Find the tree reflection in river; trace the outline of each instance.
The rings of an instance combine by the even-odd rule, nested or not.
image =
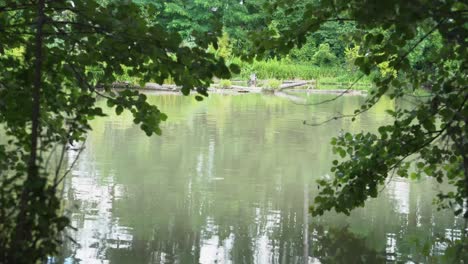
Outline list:
[[[189,98],[170,95],[149,97],[170,116],[162,137],[147,137],[131,124],[131,114],[97,121],[93,125],[94,130],[89,136],[86,149],[68,181],[68,203],[79,205],[79,210],[72,211],[72,224],[78,229],[70,235],[81,245],[68,244],[64,249],[63,258],[70,264],[79,259],[84,263],[316,263],[338,263],[344,259],[372,262],[402,260],[428,261],[423,249],[429,245],[430,253],[441,254],[443,246],[434,242],[437,234],[447,235],[448,230],[460,230],[461,222],[449,213],[437,213],[431,205],[431,199],[437,191],[428,179],[414,184],[402,179],[388,184],[381,196],[355,212],[349,217],[333,214],[314,219],[305,213],[316,192],[315,180],[327,175],[332,157],[328,141],[342,129],[354,131],[370,130],[387,121],[384,110],[395,105],[390,99],[363,115],[354,123],[343,120],[312,128],[302,126],[302,120],[320,119],[337,113],[352,112],[364,98],[347,96],[343,101],[314,107],[306,107],[290,103],[287,99],[257,95],[229,96],[212,95],[204,102],[198,103]],[[305,96],[308,102],[322,100],[328,96]]]
[[[365,238],[361,238],[349,231],[347,227],[339,228],[332,228],[328,230],[321,226],[316,226],[311,230],[314,230],[314,241],[312,242],[313,254],[318,258],[321,263],[386,263],[387,259],[385,252],[379,252],[367,246],[366,243]]]

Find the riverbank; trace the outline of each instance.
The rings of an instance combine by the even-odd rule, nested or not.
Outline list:
[[[219,84],[214,84],[208,88],[208,93],[225,94],[234,94],[257,93],[269,93],[267,94],[284,93],[285,91],[298,92],[306,92],[310,94],[316,93],[317,94],[333,94],[356,95],[367,95],[367,90],[350,89],[351,85],[350,83],[347,87],[343,82],[336,86],[337,83],[331,83],[331,87],[339,87],[341,88],[329,89],[317,89],[317,82],[314,80],[287,80],[289,81],[284,81],[277,87],[273,88],[269,88],[258,86],[231,85],[227,88],[220,88]],[[124,89],[131,88],[147,92],[153,92],[163,94],[181,94],[181,86],[170,84],[164,84],[162,85],[154,83],[148,83],[143,87],[130,85],[127,83],[113,83],[113,89]],[[258,84],[262,84],[267,80],[261,80]]]

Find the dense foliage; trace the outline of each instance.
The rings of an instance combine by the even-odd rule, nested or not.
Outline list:
[[[142,3],[154,3],[159,20],[170,32],[179,32],[187,45],[196,45],[198,41],[213,36],[212,32],[222,30],[224,34],[215,45],[225,50],[229,47],[230,52],[222,57],[229,61],[245,55],[254,50],[254,45],[249,35],[259,32],[266,27],[269,31],[269,38],[273,37],[278,38],[280,30],[286,30],[285,26],[290,25],[292,20],[299,24],[303,17],[301,12],[287,12],[283,9],[276,9],[270,15],[265,8],[268,1],[239,1],[235,0],[223,1],[204,1],[178,0],[164,1],[138,0]],[[355,32],[355,24],[341,21],[332,21],[324,24],[320,30],[307,35],[305,43],[293,48],[287,57],[280,53],[267,51],[266,62],[277,59],[291,60],[295,63],[313,65],[324,67],[343,64],[345,60],[345,49],[353,45],[350,41],[351,34]],[[306,2],[300,4],[302,12],[305,7]],[[303,77],[299,75],[293,77]],[[273,76],[277,78],[282,76]]]
[[[224,30],[230,37],[230,43],[234,49],[235,55],[239,55],[244,53],[251,48],[251,44],[248,38],[248,33],[264,25],[266,16],[262,7],[265,1],[252,1],[224,0],[204,1],[182,0],[159,1],[149,0],[138,0],[139,3],[152,3],[156,9],[160,23],[166,27],[169,31],[178,33],[183,37],[184,41],[193,45],[197,45],[199,41],[203,41],[207,38],[212,38],[220,35],[212,34],[219,30]]]

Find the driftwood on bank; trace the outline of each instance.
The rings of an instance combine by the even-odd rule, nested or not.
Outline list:
[[[296,81],[298,82],[283,83],[280,87],[279,89],[282,90],[290,88],[304,86],[309,85],[313,82],[309,81]]]
[[[113,82],[111,86],[112,89],[136,89],[145,90],[166,91],[177,91],[181,89],[181,86],[179,86],[172,84],[165,84],[161,85],[156,83],[146,83],[144,87],[142,87],[138,85],[132,84],[129,82]]]
[[[209,88],[210,93],[211,92],[226,94],[257,93],[268,92],[277,94],[282,97],[285,97],[283,91],[288,90],[306,91],[309,93],[343,94],[352,95],[365,95],[366,91],[340,89],[324,90],[316,89],[317,82],[314,80],[288,80],[283,82],[279,89],[268,89],[261,87],[252,87],[237,85],[231,85],[231,88],[225,89]],[[112,88],[117,89],[135,89],[147,91],[166,92],[174,92],[179,93],[182,87],[174,84],[164,84],[162,85],[154,83],[146,83],[144,87],[134,85],[129,82],[116,82],[112,84]],[[294,89],[307,85],[307,89],[302,88],[298,89]],[[263,81],[260,79],[259,83]]]

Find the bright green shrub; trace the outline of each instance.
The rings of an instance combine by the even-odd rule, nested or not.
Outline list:
[[[212,44],[208,48],[208,52],[213,53],[216,57],[220,57],[226,59],[224,60],[229,60],[232,56],[232,45],[231,45],[229,36],[227,32],[223,32],[222,36],[218,38],[217,47],[216,49]]]
[[[354,63],[356,59],[359,55],[359,51],[360,47],[359,46],[355,46],[353,47],[349,47],[345,49],[345,62],[348,69],[348,70],[352,71],[356,71],[357,69],[357,68]]]
[[[232,87],[232,82],[230,80],[226,79],[221,79],[223,80],[220,80],[219,84],[219,88],[226,89],[228,89]]]
[[[165,80],[164,78],[163,84],[171,85],[175,84],[175,81],[173,77],[171,76],[167,77]]]
[[[310,62],[317,51],[317,48],[315,43],[313,39],[309,38],[308,38],[306,43],[300,48],[295,48],[290,51],[289,55],[293,61],[300,62]]]
[[[329,44],[325,43],[322,44],[321,43],[317,51],[313,56],[312,58],[312,62],[316,65],[321,66],[331,66],[336,65],[338,61],[336,56],[331,52]]]
[[[282,83],[282,81],[275,79],[269,79],[263,84],[263,88],[272,89],[274,90],[279,89]]]

